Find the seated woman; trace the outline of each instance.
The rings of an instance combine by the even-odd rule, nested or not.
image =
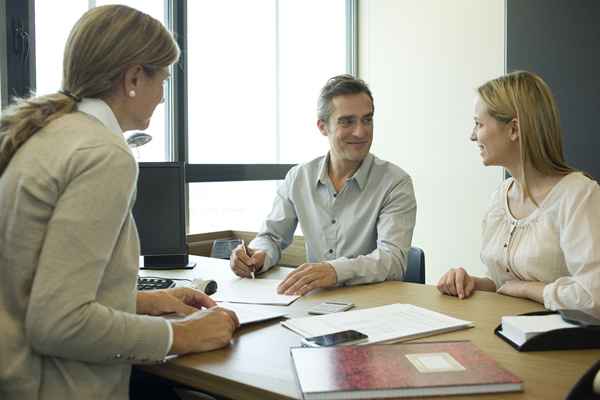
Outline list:
[[[539,76],[528,72],[515,72],[490,81],[479,87],[475,107],[475,125],[470,139],[478,144],[484,165],[503,166],[513,176],[503,182],[492,198],[491,206],[484,217],[481,258],[488,271],[487,277],[473,277],[462,268],[450,269],[439,281],[437,287],[443,293],[464,298],[468,297],[476,290],[496,291],[502,294],[534,300],[553,310],[566,308],[589,309],[600,309],[600,189],[597,182],[566,164],[563,155],[561,134],[557,106],[548,86]]]
[[[139,257],[139,242],[131,210],[135,200],[137,164],[122,135],[123,131],[147,128],[153,111],[163,98],[163,84],[169,74],[169,67],[179,58],[179,49],[172,36],[160,22],[149,16],[126,6],[102,6],[86,12],[71,31],[64,53],[62,91],[21,100],[3,112],[0,128],[0,294],[0,399],[127,399],[129,395],[129,377],[132,363],[162,362],[169,353],[181,354],[211,350],[228,345],[239,322],[232,311],[220,308],[206,294],[185,287],[137,294],[136,286]],[[171,322],[156,316],[170,311],[191,315],[184,320]]]

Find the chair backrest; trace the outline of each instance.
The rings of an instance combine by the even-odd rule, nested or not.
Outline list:
[[[233,250],[243,242],[239,239],[217,239],[213,241],[210,257],[217,258],[225,259],[229,259]]]
[[[411,247],[408,254],[407,267],[406,273],[404,279],[405,282],[419,283],[424,284],[425,282],[425,258],[424,251],[417,247]]]

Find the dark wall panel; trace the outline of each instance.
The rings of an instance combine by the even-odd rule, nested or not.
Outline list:
[[[507,72],[523,69],[538,73],[547,81],[556,96],[559,107],[564,137],[565,156],[570,164],[589,173],[600,181],[600,0],[507,0]]]

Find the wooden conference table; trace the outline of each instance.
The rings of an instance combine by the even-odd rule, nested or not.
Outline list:
[[[530,301],[486,292],[477,292],[467,300],[441,295],[434,286],[399,282],[382,283],[319,291],[299,299],[286,308],[292,317],[307,316],[306,311],[310,306],[325,300],[350,300],[359,308],[366,308],[393,303],[410,303],[462,319],[474,321],[474,328],[423,338],[417,341],[469,340],[495,359],[498,363],[524,380],[524,392],[462,396],[453,396],[452,399],[563,399],[585,371],[600,359],[600,350],[547,351],[519,353],[495,335],[493,331],[503,315],[511,315],[544,309],[541,305]],[[226,348],[205,353],[189,355],[162,364],[141,367],[146,371],[174,381],[231,399],[301,399],[289,353],[289,347],[300,345],[300,336],[281,326],[277,320],[242,327],[237,331],[231,345]],[[199,277],[219,281],[235,278],[229,269],[229,261],[203,257],[192,257],[198,264],[193,270],[161,271],[142,270],[139,275],[183,278]],[[262,276],[273,278],[282,278],[291,270],[276,267]]]

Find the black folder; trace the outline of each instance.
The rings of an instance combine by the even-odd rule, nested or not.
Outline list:
[[[498,332],[503,328],[501,324],[495,328],[494,333],[517,350],[522,352],[533,351],[568,350],[579,349],[600,348],[600,326],[581,326],[577,328],[566,328],[553,330],[542,333],[531,338],[519,346]],[[556,311],[540,311],[521,314],[529,316],[555,314],[559,313]]]

